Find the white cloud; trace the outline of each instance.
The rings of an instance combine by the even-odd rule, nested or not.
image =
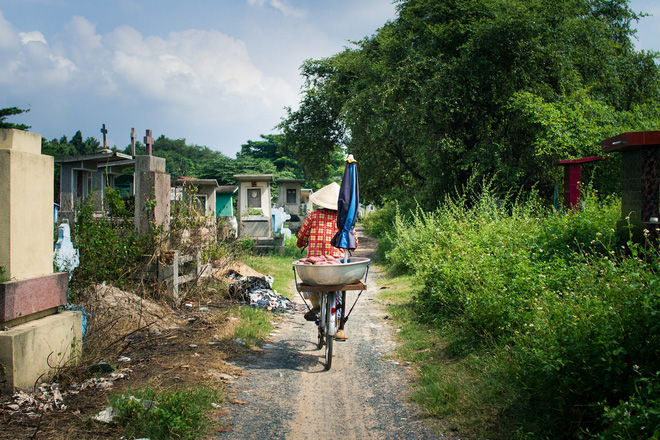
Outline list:
[[[4,17],[2,11],[0,11],[0,50],[11,50],[15,49],[20,44],[20,40],[15,29]]]
[[[115,30],[104,42],[106,49],[112,52],[112,58],[108,64],[111,68],[113,79],[123,92],[164,103],[180,105],[187,112],[196,111],[200,108],[212,113],[220,112],[216,105],[223,103],[234,107],[234,112],[254,111],[248,107],[255,104],[268,106],[288,92],[295,97],[295,92],[282,81],[267,76],[252,64],[244,43],[218,31],[189,30],[170,33],[166,38],[154,37],[143,38],[135,29],[124,27]]]
[[[21,32],[18,34],[21,40],[21,44],[27,44],[31,42],[38,42],[42,43],[46,45],[48,44],[45,38],[41,32],[37,31],[27,32],[28,33]]]
[[[299,19],[307,16],[308,12],[307,10],[296,8],[292,6],[287,2],[282,0],[247,0],[249,5],[262,7],[269,6],[278,11],[285,17],[290,17]]]

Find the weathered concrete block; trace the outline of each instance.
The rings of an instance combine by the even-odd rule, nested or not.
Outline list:
[[[53,239],[53,191],[54,157],[40,154],[41,135],[15,130],[0,129],[0,206],[0,264],[7,278],[16,279],[24,279],[52,273]]]
[[[68,273],[55,273],[55,274],[15,281],[11,281],[0,283],[0,323],[23,317],[48,309],[67,304],[68,277]]]
[[[0,332],[0,391],[4,393],[11,393],[16,388],[27,390],[33,388],[37,382],[47,380],[49,375],[58,367],[69,361],[75,361],[81,350],[82,344],[82,313],[77,311],[64,311]]]
[[[245,217],[241,219],[241,236],[246,236],[256,238],[268,238],[272,235],[271,230],[271,224],[266,217],[249,216],[251,217]]]

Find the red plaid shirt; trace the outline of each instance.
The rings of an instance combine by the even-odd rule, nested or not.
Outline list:
[[[313,256],[330,255],[336,257],[343,257],[343,251],[331,245],[331,241],[334,235],[338,232],[337,223],[337,211],[319,208],[309,214],[303,223],[297,235],[298,236],[297,245],[300,248],[308,245],[308,256]],[[357,236],[356,238],[356,246],[357,244]]]

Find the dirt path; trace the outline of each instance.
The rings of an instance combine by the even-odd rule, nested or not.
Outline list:
[[[406,402],[410,370],[387,358],[395,346],[392,329],[382,306],[374,300],[383,276],[378,267],[372,265],[367,279],[368,289],[361,296],[346,326],[349,341],[335,342],[332,368],[328,372],[323,367],[323,350],[316,350],[316,332],[313,324],[305,321],[301,313],[284,316],[272,341],[264,345],[262,354],[236,364],[247,373],[233,384],[234,402],[226,407],[227,415],[222,421],[228,424],[228,431],[219,434],[219,439],[307,439],[318,438],[341,439],[436,439],[445,437],[431,431],[420,418],[420,412]],[[367,237],[360,237],[360,246],[355,256],[372,256],[376,241]],[[358,293],[349,293],[347,302],[352,305]]]

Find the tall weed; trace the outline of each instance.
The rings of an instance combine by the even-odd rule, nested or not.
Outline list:
[[[654,383],[660,351],[659,257],[652,246],[645,247],[629,243],[624,249],[613,228],[619,216],[619,201],[611,197],[600,202],[595,196],[584,194],[585,206],[581,211],[559,213],[542,207],[535,196],[501,199],[489,185],[469,188],[457,197],[447,199],[441,208],[433,212],[419,211],[408,217],[397,214],[390,237],[393,245],[386,258],[395,269],[416,275],[424,284],[416,299],[417,314],[422,322],[446,330],[454,342],[462,340],[459,346],[449,344],[455,354],[486,353],[483,382],[491,383],[494,376],[518,398],[503,405],[502,417],[521,427],[518,434],[524,436],[574,437],[584,433],[617,432],[619,402],[629,402],[639,395],[635,383]],[[646,416],[657,411],[658,387],[647,385],[643,399],[637,397],[634,405],[653,404],[655,409],[646,408]]]

